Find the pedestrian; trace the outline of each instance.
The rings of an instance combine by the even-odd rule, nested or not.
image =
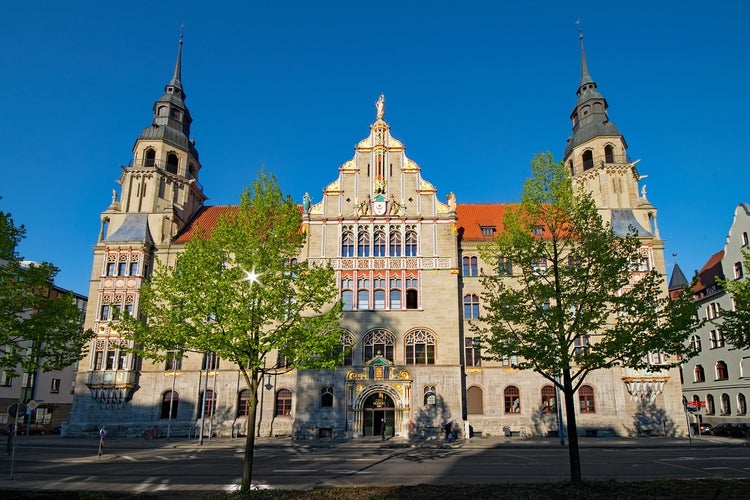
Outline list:
[[[102,456],[104,447],[105,439],[107,438],[108,434],[108,429],[106,425],[102,426],[99,432],[100,439],[99,442],[98,452],[98,456]]]
[[[385,440],[385,420],[383,419],[381,419],[381,440]]]
[[[450,442],[451,438],[452,428],[452,422],[448,421],[444,426],[445,436],[445,440],[449,442]]]

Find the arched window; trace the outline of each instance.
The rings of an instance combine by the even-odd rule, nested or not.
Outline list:
[[[579,388],[579,406],[581,413],[595,413],[595,400],[594,391],[592,387],[588,385],[584,385]]]
[[[292,400],[292,392],[287,389],[281,389],[276,392],[275,411],[275,416],[291,416]]]
[[[374,232],[373,247],[373,256],[378,257],[382,257],[386,255],[386,235],[384,230],[379,229]]]
[[[587,150],[583,152],[582,157],[584,171],[593,168],[594,164],[593,159],[593,154],[591,150]]]
[[[412,230],[408,230],[406,233],[406,237],[405,254],[408,257],[413,257],[418,255],[418,239],[416,231]]]
[[[354,335],[350,332],[346,331],[342,331],[341,336],[341,358],[343,366],[353,366],[353,349],[355,341]]]
[[[167,116],[168,114],[168,107],[166,106],[159,106],[157,111],[157,115],[160,116]]]
[[[728,394],[724,392],[721,396],[721,414],[724,415],[730,415],[731,413],[731,407],[730,398]]]
[[[370,289],[370,280],[367,278],[359,278],[357,281],[357,309],[366,310],[370,308],[369,299]]]
[[[150,148],[149,148],[145,150],[144,159],[144,166],[149,167],[153,167],[155,164],[155,159],[156,153],[154,149]]]
[[[205,410],[205,417],[211,417],[215,413],[216,405],[216,396],[213,390],[208,389],[205,393],[205,399],[202,391],[200,394],[200,398],[204,403],[203,407]],[[198,418],[201,416],[201,410],[199,406]]]
[[[716,380],[728,380],[728,371],[727,364],[723,361],[719,360],[721,361],[717,361],[715,368],[716,374]]]
[[[700,352],[702,350],[700,336],[698,335],[693,335],[690,340],[690,349],[696,352]]]
[[[161,419],[166,419],[170,418],[170,407],[171,409],[171,419],[176,419],[178,411],[179,396],[178,392],[174,391],[166,391],[163,395],[162,399],[161,412]]]
[[[341,282],[343,310],[353,310],[353,289],[354,285],[352,277],[342,277]]]
[[[467,401],[467,414],[483,414],[483,392],[481,388],[477,386],[472,386],[467,389],[466,397]]]
[[[705,374],[704,369],[701,364],[695,366],[694,373],[694,382],[704,382],[705,380]]]
[[[173,153],[169,153],[167,157],[167,161],[166,170],[170,173],[177,174],[178,168],[178,159],[177,155]]]
[[[609,145],[606,145],[604,149],[605,155],[605,162],[608,163],[614,163],[614,150],[613,146],[608,144]]]
[[[469,294],[464,297],[464,319],[477,319],[479,316],[479,297],[474,294]]]
[[[419,284],[417,278],[413,276],[408,276],[406,279],[406,309],[418,309],[418,290]]]
[[[541,388],[542,405],[542,409],[543,413],[551,414],[556,413],[557,409],[557,395],[555,387],[551,385],[546,385]]]
[[[401,233],[399,229],[394,227],[390,231],[390,239],[389,243],[390,249],[389,256],[401,256],[402,250],[402,238]]]
[[[386,280],[383,278],[374,277],[373,282],[373,299],[374,309],[381,310],[386,308],[386,299],[385,301],[386,294],[385,290],[386,284]]]
[[[463,276],[477,276],[478,272],[477,257],[475,256],[466,256],[462,258],[463,266]]]
[[[357,246],[357,257],[370,257],[370,236],[368,230],[365,228],[360,228],[358,235]]]
[[[431,333],[422,329],[409,332],[405,337],[405,354],[406,364],[425,364],[430,365],[435,364],[435,336]]]
[[[436,386],[432,385],[424,386],[423,391],[424,398],[423,399],[425,405],[435,405],[437,402],[436,390]]]
[[[747,405],[745,396],[741,393],[738,393],[737,398],[737,411],[738,415],[746,415],[747,411]]]
[[[354,235],[352,231],[347,231],[342,232],[342,240],[341,257],[354,257]]]
[[[321,388],[321,408],[332,408],[334,400],[333,391],[333,387],[327,386]]]
[[[240,391],[238,397],[237,413],[237,417],[245,417],[249,416],[250,410],[250,391],[247,389],[243,389],[245,390]]]
[[[379,355],[391,362],[394,362],[394,354],[395,336],[391,333],[382,329],[376,329],[367,333],[363,341],[364,350],[363,354],[365,363]]]
[[[706,413],[709,414],[714,414],[715,412],[715,407],[713,395],[709,394],[706,397]]]
[[[509,386],[505,388],[504,393],[505,413],[521,413],[520,400],[520,391],[518,387],[514,386]]]

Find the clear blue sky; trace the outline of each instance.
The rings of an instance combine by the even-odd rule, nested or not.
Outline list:
[[[184,24],[183,82],[203,167],[200,179],[212,205],[234,203],[262,165],[278,177],[282,189],[299,201],[307,190],[316,202],[375,118],[374,102],[382,91],[386,97],[386,121],[442,197],[453,190],[459,202],[516,202],[533,154],[550,150],[559,160],[571,129],[569,118],[581,72],[576,20],[582,21],[590,73],[609,102],[609,117],[623,133],[647,185],[647,197],[659,210],[658,223],[666,245],[668,272],[674,263],[672,252],[688,277],[723,246],[736,204],[748,200],[748,140],[750,46],[746,32],[750,16],[750,3],[693,1],[565,2],[436,1],[362,2],[353,1],[137,2],[8,0],[0,18],[0,206],[29,231],[20,251],[26,259],[52,262],[61,268],[57,284],[86,295],[101,211],[109,205],[121,169],[132,157],[131,149],[142,128],[151,123],[151,108],[173,73],[180,24]]]

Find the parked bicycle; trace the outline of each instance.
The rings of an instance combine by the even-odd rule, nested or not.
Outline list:
[[[158,428],[154,426],[152,426],[145,431],[143,437],[147,440],[159,439],[160,435]]]

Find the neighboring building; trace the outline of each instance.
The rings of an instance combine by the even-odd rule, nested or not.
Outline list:
[[[353,157],[338,168],[338,176],[323,189],[323,198],[314,204],[305,196],[302,224],[309,237],[300,258],[333,265],[343,301],[342,344],[354,347],[341,368],[333,371],[303,371],[268,377],[261,389],[257,435],[293,435],[297,438],[378,436],[382,433],[421,438],[434,435],[448,422],[475,433],[500,434],[506,426],[515,431],[539,435],[557,432],[557,392],[540,375],[515,369],[513,358],[497,364],[480,359],[482,347],[469,333],[468,323],[482,312],[480,274],[497,268],[480,260],[477,247],[501,231],[505,204],[459,204],[451,192],[444,204],[418,164],[406,156],[404,144],[391,135],[382,95],[368,135],[356,145]],[[118,309],[137,314],[139,290],[157,260],[171,264],[198,227],[211,227],[228,207],[202,205],[206,197],[198,180],[199,156],[189,135],[190,118],[181,81],[181,43],[174,75],[154,107],[153,123],[144,129],[134,146],[132,162],[121,170],[121,194],[102,214],[102,228],[94,253],[87,324],[97,335],[81,364],[70,434],[89,434],[105,422],[116,435],[138,435],[154,424],[183,435],[193,432],[204,404],[213,431],[225,435],[245,434],[248,392],[236,368],[221,360],[190,353],[184,360],[150,363],[118,350],[112,319]],[[643,241],[643,256],[634,266],[635,273],[655,268],[664,275],[663,245],[656,226],[656,211],[638,188],[639,172],[627,156],[625,140],[607,116],[607,104],[588,73],[581,42],[583,70],[573,114],[573,135],[563,155],[576,181],[592,191],[603,215],[619,233],[636,226]],[[645,430],[681,434],[686,431],[677,369],[653,374],[617,368],[592,373],[577,394],[581,433],[614,432],[629,436]],[[657,365],[663,361],[655,353],[650,360]],[[284,364],[283,357],[268,363]],[[651,403],[655,411],[643,411]]]
[[[74,364],[62,370],[46,372],[23,373],[20,366],[14,371],[0,371],[0,408],[4,409],[0,416],[0,425],[7,423],[9,418],[4,410],[17,401],[27,402],[33,400],[39,404],[31,414],[31,423],[41,423],[53,428],[59,427],[69,420],[72,407],[77,366]],[[83,316],[86,309],[87,301],[86,297],[53,285],[45,291],[47,298],[57,297],[70,293]]]
[[[683,396],[685,402],[700,401],[706,405],[694,414],[694,421],[706,422],[714,425],[724,422],[748,422],[748,399],[750,395],[750,349],[737,349],[732,345],[725,342],[721,327],[721,310],[733,310],[734,305],[731,295],[725,292],[717,282],[717,278],[732,280],[743,280],[748,278],[744,275],[742,250],[750,250],[748,236],[750,232],[750,203],[740,203],[735,210],[734,217],[723,250],[711,256],[697,275],[697,281],[692,287],[699,306],[699,317],[708,321],[687,340],[689,344],[698,354],[682,366]],[[678,266],[669,285],[671,290],[687,284]],[[680,283],[679,275],[685,283]],[[679,271],[678,279],[674,278]]]

